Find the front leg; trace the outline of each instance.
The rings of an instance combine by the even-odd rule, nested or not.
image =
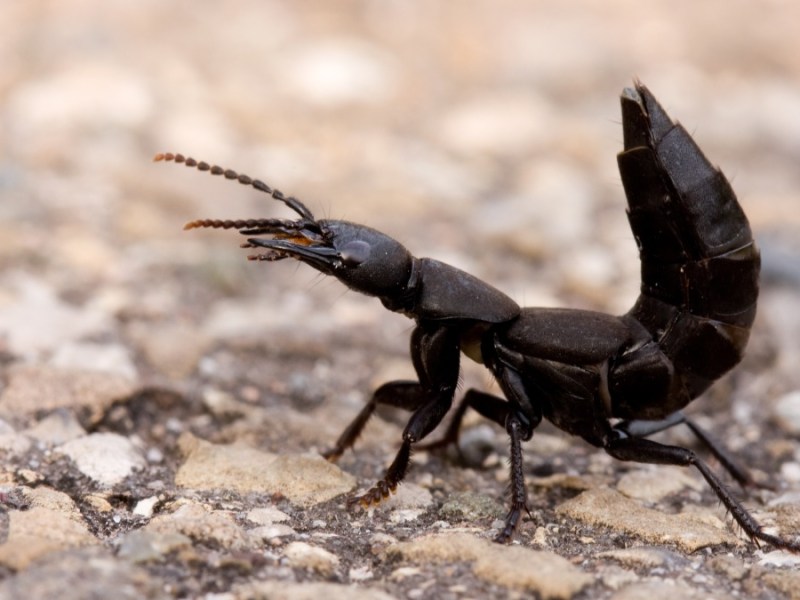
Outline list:
[[[387,498],[404,478],[410,462],[412,444],[422,440],[437,427],[451,406],[458,380],[460,347],[458,332],[438,324],[419,323],[411,336],[411,355],[420,383],[403,388],[404,400],[396,404],[415,410],[403,432],[401,448],[382,479],[364,494],[351,500],[351,504],[359,503],[365,507]]]
[[[352,447],[376,409],[378,405],[386,405],[411,411],[417,410],[426,397],[422,392],[420,384],[415,381],[393,381],[382,385],[375,391],[370,399],[355,418],[347,427],[339,437],[333,448],[323,452],[322,456],[331,462],[336,462],[346,450]]]

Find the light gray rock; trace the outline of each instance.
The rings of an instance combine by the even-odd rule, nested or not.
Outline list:
[[[132,474],[134,470],[144,468],[146,462],[140,452],[128,438],[114,433],[95,433],[72,440],[58,447],[56,451],[67,456],[74,462],[78,469],[95,481],[104,486],[109,487],[113,486]]]

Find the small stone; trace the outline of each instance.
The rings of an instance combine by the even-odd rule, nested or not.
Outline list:
[[[240,549],[246,547],[247,536],[244,531],[235,521],[231,514],[224,511],[211,511],[196,503],[186,503],[173,512],[159,514],[155,517],[145,526],[144,531],[166,534],[178,533],[187,536],[193,540],[202,543],[216,543],[225,548]]]
[[[776,550],[767,553],[759,560],[758,564],[763,566],[770,565],[780,567],[789,567],[796,568],[800,567],[800,555],[783,550]]]
[[[647,467],[630,471],[622,476],[617,485],[617,490],[630,498],[652,502],[657,502],[668,495],[677,493],[688,487],[695,490],[701,489],[701,483],[683,468],[664,465],[658,465],[651,468]]]
[[[628,548],[603,552],[598,554],[597,557],[609,558],[615,560],[624,565],[635,568],[646,568],[650,569],[658,567],[672,567],[686,562],[686,559],[675,553],[665,550],[657,548],[638,547],[634,548]]]
[[[57,409],[24,432],[28,436],[50,445],[59,445],[86,435],[85,429],[80,425],[73,412],[67,409]]]
[[[317,546],[314,546],[304,542],[293,542],[286,547],[284,553],[290,565],[294,568],[300,568],[312,570],[326,576],[332,575],[339,566],[339,558],[334,554]]]
[[[307,507],[323,502],[350,491],[355,487],[355,478],[319,456],[285,454],[279,455],[263,452],[253,448],[231,445],[227,446],[208,443],[187,433],[180,436],[179,447],[186,458],[176,474],[175,483],[181,487],[201,490],[230,489],[243,493],[256,492],[281,494],[295,505]]]
[[[282,537],[287,537],[297,535],[297,532],[290,526],[282,524],[274,524],[256,527],[246,531],[249,538],[258,542],[269,541]]]
[[[17,433],[13,431],[0,433],[0,449],[10,456],[20,456],[28,452],[31,446],[31,440],[21,433]]]
[[[14,365],[7,370],[8,384],[0,396],[0,414],[17,417],[64,408],[86,411],[88,415],[88,422],[92,424],[102,417],[106,410],[113,402],[131,395],[137,389],[129,379],[117,375],[91,371],[64,370],[53,367],[38,365]]]
[[[478,468],[484,465],[487,458],[495,452],[496,448],[495,444],[497,436],[495,430],[491,427],[487,425],[480,425],[470,428],[462,432],[459,437],[457,451],[466,466],[473,468]]]
[[[68,442],[58,447],[57,451],[69,457],[74,462],[78,469],[95,481],[106,487],[111,487],[120,482],[132,473],[136,469],[144,468],[145,462],[132,442],[127,438],[115,433],[94,433]]]
[[[707,563],[709,567],[726,578],[735,581],[739,581],[744,579],[750,571],[751,567],[743,562],[740,558],[730,555],[719,555],[710,558]]]
[[[348,573],[348,579],[351,581],[365,581],[374,578],[374,573],[369,567],[365,566],[355,567],[350,569]]]
[[[553,553],[533,550],[519,546],[502,546],[465,533],[449,533],[423,536],[412,541],[395,544],[385,551],[386,558],[401,558],[407,561],[425,564],[463,562],[469,563],[475,576],[491,584],[519,589],[548,598],[570,598],[593,581],[593,577],[583,572],[565,559]],[[536,565],[536,569],[522,569],[519,565]]]
[[[646,582],[634,583],[613,594],[610,600],[673,600],[677,598],[689,600],[722,600],[731,597],[726,593],[716,593],[712,595],[693,589],[684,583],[677,581],[658,582]]]
[[[159,501],[159,496],[152,496],[141,500],[137,503],[133,510],[133,514],[148,518],[152,516],[156,505]]]
[[[728,531],[722,521],[695,513],[669,514],[646,508],[617,492],[607,488],[593,488],[582,493],[576,497],[564,502],[555,509],[558,515],[575,519],[591,525],[607,527],[635,536],[654,543],[674,543],[686,552],[693,552],[703,547],[724,544],[740,545],[741,541]]]
[[[89,531],[76,505],[67,495],[48,488],[37,488],[33,490],[26,490],[25,495],[32,505],[26,510],[12,510],[8,512],[8,535],[6,541],[0,547],[0,564],[17,571],[25,568],[33,562],[53,552],[98,543],[100,543]]]
[[[778,425],[786,432],[795,436],[800,435],[800,390],[795,390],[779,398],[774,405],[773,411],[774,417]]]
[[[391,523],[408,523],[416,520],[425,513],[425,510],[419,509],[401,509],[392,511],[390,518]]]
[[[499,518],[505,514],[505,508],[494,498],[487,495],[470,492],[463,492],[450,495],[448,500],[444,502],[439,510],[439,515],[444,518],[471,522],[485,518]]]
[[[232,598],[258,598],[288,600],[318,600],[326,598],[335,599],[345,598],[349,600],[394,600],[398,598],[378,589],[369,588],[362,585],[345,585],[332,583],[305,581],[301,583],[296,583],[277,581],[260,581],[237,585],[232,588]]]
[[[113,512],[114,508],[105,496],[100,494],[89,494],[82,499],[95,510],[102,513],[108,513]]]
[[[280,523],[290,520],[290,516],[274,507],[263,507],[250,510],[246,516],[247,520],[258,525],[270,525],[274,523]]]
[[[24,570],[13,575],[5,575],[0,585],[0,598],[11,600],[43,599],[82,600],[89,598],[112,598],[116,600],[159,600],[168,596],[164,591],[164,582],[130,562],[117,560],[107,549],[98,545],[56,553],[41,558]]]
[[[117,553],[118,557],[137,563],[142,563],[163,560],[167,553],[186,547],[191,546],[192,540],[183,534],[172,532],[163,533],[143,530],[136,530],[125,535],[119,540]]]
[[[379,505],[390,510],[407,509],[425,509],[433,504],[433,499],[430,491],[416,484],[408,482],[398,486],[397,490],[384,502]]]
[[[36,471],[29,469],[19,469],[16,474],[20,481],[27,484],[37,483],[43,480],[44,476],[40,473]]]
[[[153,464],[161,464],[164,459],[164,454],[159,448],[155,447],[151,447],[146,451],[145,457],[148,463]]]

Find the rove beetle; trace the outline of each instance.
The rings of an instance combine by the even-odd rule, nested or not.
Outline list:
[[[672,121],[648,89],[638,82],[621,95],[624,147],[617,160],[628,203],[628,218],[641,255],[641,294],[627,315],[613,316],[591,311],[556,308],[521,308],[505,294],[468,273],[431,258],[416,258],[396,240],[374,229],[348,221],[317,219],[300,200],[287,196],[256,179],[175,154],[158,154],[154,160],[174,161],[251,186],[282,202],[300,216],[296,219],[195,220],[184,227],[236,229],[248,239],[243,248],[261,249],[251,260],[274,261],[291,257],[339,280],[350,289],[378,298],[387,309],[401,313],[416,321],[409,347],[417,381],[392,381],[379,388],[325,456],[334,461],[353,444],[379,403],[411,411],[399,451],[380,482],[352,501],[367,506],[388,497],[405,477],[413,447],[433,432],[451,408],[458,383],[460,353],[489,368],[505,398],[471,388],[465,394],[443,439],[428,447],[456,443],[461,420],[468,407],[504,427],[510,438],[511,503],[497,542],[509,542],[524,511],[528,512],[521,443],[530,439],[543,418],[620,460],[696,467],[751,541],[762,540],[777,548],[800,552],[800,542],[767,533],[703,460],[691,450],[652,441],[647,436],[684,423],[741,485],[753,483],[748,474],[693,421],[680,411],[741,360],[756,312],[760,257],[747,220],[725,175],[710,163],[685,129]]]

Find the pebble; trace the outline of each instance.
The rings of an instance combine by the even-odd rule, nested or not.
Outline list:
[[[800,390],[795,390],[781,397],[775,402],[773,410],[774,417],[777,423],[783,430],[792,435],[796,436],[800,436]]]
[[[345,598],[349,600],[397,600],[399,598],[377,588],[372,588],[361,585],[349,585],[321,582],[306,582],[300,583],[273,581],[263,581],[261,582],[249,582],[245,584],[240,584],[233,587],[233,597],[238,598],[274,598],[284,600],[318,600],[322,598]]]
[[[288,543],[284,551],[284,555],[291,567],[312,570],[324,576],[330,576],[339,568],[339,558],[334,554],[320,547],[303,542],[297,542]]]
[[[117,556],[133,563],[144,563],[163,560],[168,553],[182,548],[191,547],[192,541],[188,536],[174,532],[163,533],[143,530],[135,530],[124,535],[117,541]]]
[[[35,364],[14,364],[6,370],[7,385],[0,396],[0,414],[20,416],[66,408],[73,410],[80,410],[87,415],[88,424],[96,422],[113,402],[131,395],[137,388],[128,378],[117,375],[93,371],[70,370]]]
[[[411,541],[395,544],[386,549],[384,554],[387,559],[401,559],[409,562],[425,564],[463,562],[468,563],[474,575],[488,583],[536,594],[548,598],[570,598],[592,582],[592,576],[583,572],[567,560],[553,553],[532,550],[518,546],[502,546],[468,534],[458,533],[447,533],[423,536]],[[536,565],[536,569],[521,569],[519,565]]]
[[[696,591],[683,582],[666,581],[634,583],[616,592],[611,596],[611,600],[673,600],[677,598],[689,600],[726,600],[733,597],[725,593]]]
[[[56,451],[69,457],[75,464],[80,471],[98,483],[106,487],[112,487],[130,475],[137,469],[143,469],[146,463],[140,452],[128,438],[115,433],[94,433],[89,435],[75,439],[59,446]]]
[[[688,487],[694,490],[702,490],[702,482],[692,476],[686,468],[661,465],[656,465],[630,471],[622,476],[617,485],[617,490],[630,498],[649,501],[655,503],[669,495],[677,493]]]
[[[463,492],[450,495],[439,510],[439,516],[446,519],[455,519],[465,522],[472,522],[490,517],[498,518],[505,515],[506,509],[496,498],[488,495],[471,492]]]
[[[59,445],[86,435],[86,431],[80,424],[72,411],[66,408],[61,408],[54,411],[24,431],[25,435],[44,443],[53,446]]]
[[[249,510],[246,515],[247,520],[255,524],[262,525],[271,525],[275,523],[281,523],[289,520],[291,518],[287,514],[273,507],[260,507]]]
[[[275,524],[271,525],[266,525],[247,530],[247,534],[249,538],[259,543],[265,541],[272,541],[278,538],[296,536],[297,534],[296,530],[287,525],[281,524]]]
[[[132,512],[133,514],[149,518],[153,515],[154,509],[160,500],[158,496],[152,496],[138,501]]]
[[[730,532],[722,521],[710,514],[702,515],[695,512],[686,512],[678,514],[671,514],[647,508],[615,491],[607,488],[592,488],[575,497],[560,504],[556,509],[557,514],[589,524],[607,527],[636,536],[651,543],[675,544],[685,552],[694,552],[703,547],[724,544],[740,545],[739,539]]]
[[[175,481],[178,486],[198,490],[230,489],[245,493],[252,492],[280,494],[296,505],[307,507],[323,502],[350,491],[355,488],[355,479],[321,457],[314,455],[275,455],[244,446],[227,446],[211,444],[187,433],[181,436],[179,444],[185,460],[176,473]]]
[[[165,584],[156,576],[127,561],[121,561],[110,555],[107,549],[97,546],[73,549],[69,552],[59,552],[43,557],[24,570],[12,575],[6,575],[0,585],[0,597],[10,600],[26,600],[30,598],[58,598],[62,600],[83,600],[87,598],[113,598],[117,600],[163,600]]]
[[[8,534],[6,540],[0,547],[0,564],[16,571],[24,569],[34,562],[54,552],[99,543],[84,522],[80,512],[70,497],[65,494],[46,487],[40,487],[33,489],[26,489],[24,493],[31,506],[26,510],[9,510],[8,515]]]
[[[212,510],[200,504],[186,501],[174,510],[167,508],[160,514],[152,518],[143,531],[151,532],[159,534],[180,534],[188,537],[197,542],[207,543],[211,542],[230,549],[244,549],[247,545],[247,536],[245,532],[236,522],[229,512]]]

